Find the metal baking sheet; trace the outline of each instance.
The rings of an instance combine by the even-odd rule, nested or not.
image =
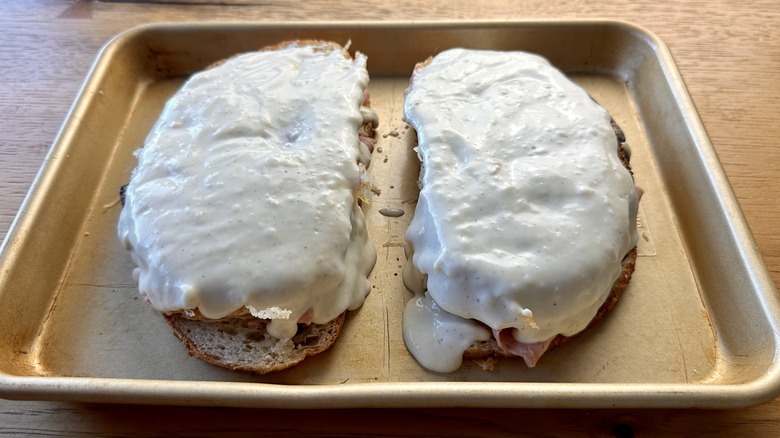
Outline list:
[[[0,263],[0,397],[104,402],[304,408],[378,407],[739,407],[771,400],[779,393],[777,294],[714,152],[666,46],[650,33],[630,24],[613,21],[260,24],[158,24],[132,29],[110,41],[99,55],[2,248]],[[333,40],[369,55],[371,101],[380,118],[377,147],[370,169],[381,192],[364,211],[380,257],[372,275],[373,289],[361,309],[350,313],[342,336],[332,350],[289,371],[264,377],[222,370],[190,357],[156,312],[144,304],[132,279],[132,261],[116,238],[119,186],[126,182],[135,163],[134,155],[167,99],[190,74],[219,59],[281,41],[300,38]],[[419,165],[412,149],[414,133],[400,117],[404,93],[414,64],[450,47],[530,50],[547,57],[607,108],[626,133],[632,148],[637,183],[646,191],[639,208],[640,256],[629,289],[609,318],[564,347],[549,352],[533,370],[518,360],[501,360],[491,372],[470,363],[451,375],[424,371],[405,350],[400,325],[402,307],[412,294],[403,287],[404,232],[415,210]],[[407,213],[397,218],[381,216],[381,208],[401,208]]]

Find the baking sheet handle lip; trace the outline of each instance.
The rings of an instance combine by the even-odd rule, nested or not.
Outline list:
[[[691,135],[698,155],[704,169],[707,173],[707,181],[712,183],[719,206],[719,210],[725,213],[724,218],[728,226],[728,234],[735,237],[734,241],[741,265],[750,281],[749,288],[757,293],[765,317],[771,328],[775,348],[774,357],[766,376],[774,386],[776,395],[780,395],[780,377],[778,369],[780,362],[780,300],[777,289],[759,249],[720,160],[690,95],[669,47],[656,35],[648,30],[636,25],[625,23],[643,38],[658,59],[666,81],[670,86],[676,103],[681,109],[681,114],[687,130]]]
[[[292,409],[399,408],[473,407],[488,408],[701,408],[727,409],[749,407],[767,402],[778,396],[776,371],[773,376],[767,376],[745,384],[716,385],[708,384],[585,384],[482,382],[392,382],[357,384],[300,386],[257,383],[172,381],[67,377],[16,377],[0,373],[0,397],[15,400],[59,400],[130,404],[192,406],[217,406]]]
[[[780,303],[778,297],[777,288],[769,273],[766,263],[760,251],[720,160],[690,95],[681,74],[674,61],[671,51],[659,38],[648,31],[643,31],[653,39],[657,55],[660,59],[662,71],[671,87],[675,99],[680,108],[686,128],[691,134],[699,157],[707,174],[707,180],[713,183],[713,188],[716,193],[716,199],[719,203],[719,211],[724,211],[729,234],[736,237],[734,240],[743,266],[751,283],[750,287],[759,295],[764,314],[772,329],[775,344],[774,367],[780,362]],[[780,376],[775,383],[780,385]]]

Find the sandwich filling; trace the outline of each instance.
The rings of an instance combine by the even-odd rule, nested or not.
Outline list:
[[[367,234],[365,219],[357,200],[370,155],[369,146],[360,140],[361,125],[376,118],[371,110],[362,106],[367,97],[366,57],[358,53],[354,59],[336,44],[293,44],[278,49],[244,54],[192,76],[168,102],[142,148],[136,152],[138,163],[127,189],[117,231],[137,266],[134,272],[140,290],[152,307],[162,312],[182,311],[217,320],[239,310],[269,320],[268,332],[281,340],[295,336],[298,322],[325,324],[349,309],[358,308],[371,288],[367,278],[376,261],[376,251]]]
[[[404,281],[417,295],[407,303],[403,318],[405,343],[421,365],[434,371],[451,372],[460,367],[464,351],[473,343],[495,337],[499,345],[521,357],[532,367],[556,335],[572,336],[585,328],[607,297],[621,270],[621,261],[637,242],[636,221],[638,199],[631,174],[619,160],[617,143],[608,112],[592,100],[587,93],[541,57],[527,53],[451,49],[440,54],[416,70],[404,104],[404,117],[417,131],[419,143],[416,150],[421,161],[421,190],[414,217],[406,235],[411,262],[405,265]]]

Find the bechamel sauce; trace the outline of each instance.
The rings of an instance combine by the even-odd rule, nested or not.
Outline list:
[[[637,199],[632,178],[618,158],[616,138],[610,124],[610,116],[581,89],[541,57],[527,53],[451,49],[436,56],[429,64],[415,73],[403,107],[406,120],[417,130],[419,144],[417,151],[422,163],[422,190],[406,238],[413,255],[404,272],[405,284],[419,295],[411,302],[425,302],[424,289],[437,306],[408,304],[404,314],[404,335],[410,350],[424,367],[439,371],[454,371],[460,364],[454,353],[440,354],[446,348],[464,351],[463,330],[442,331],[456,318],[478,328],[477,320],[496,330],[513,327],[515,340],[524,343],[544,342],[560,334],[570,336],[584,329],[605,299],[621,270],[621,260],[636,243]]]
[[[406,303],[403,318],[403,333],[405,344],[409,350],[422,366],[433,371],[442,372],[452,372],[458,369],[462,364],[464,351],[476,341],[488,341],[492,335],[488,329],[469,320],[444,311],[426,294],[417,295]],[[435,327],[431,326],[431,321],[435,321]],[[405,330],[411,326],[414,330]]]
[[[356,199],[362,169],[368,165],[369,152],[356,135],[363,121],[361,105],[368,78],[365,56],[358,54],[354,60],[346,58],[340,50],[305,47],[244,54],[191,77],[169,101],[142,149],[136,152],[138,163],[126,192],[126,204],[119,219],[119,235],[138,267],[135,272],[140,291],[155,309],[163,312],[197,308],[207,318],[221,318],[247,305],[255,315],[271,315],[268,332],[279,339],[294,336],[299,318],[311,308],[313,323],[327,323],[347,309],[358,308],[371,288],[367,278],[376,261],[376,250],[367,235],[365,219]]]

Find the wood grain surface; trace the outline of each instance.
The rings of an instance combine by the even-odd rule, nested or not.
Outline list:
[[[780,278],[780,167],[775,160],[780,154],[780,2],[770,1],[630,1],[458,0],[397,1],[351,0],[336,2],[317,0],[296,2],[276,1],[54,1],[0,2],[0,238],[4,237],[101,46],[114,35],[134,25],[162,21],[279,21],[606,18],[630,21],[654,32],[669,46],[776,284]],[[128,406],[0,400],[0,436],[221,436],[225,435],[436,436],[780,436],[780,399],[749,409],[718,411],[686,410],[562,410],[420,409],[291,411]]]

